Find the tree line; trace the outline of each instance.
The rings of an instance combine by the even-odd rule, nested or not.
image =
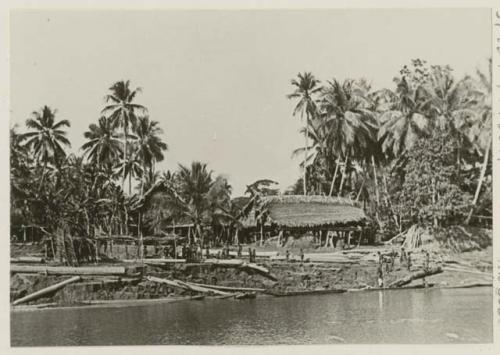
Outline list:
[[[294,90],[287,97],[295,102],[293,116],[299,116],[303,123],[304,146],[295,150],[292,156],[300,156],[303,175],[287,193],[296,194],[314,194],[349,197],[364,203],[366,208],[377,223],[377,228],[387,234],[392,234],[414,224],[421,224],[438,228],[457,223],[479,222],[476,217],[486,219],[491,225],[491,168],[490,164],[491,136],[491,59],[487,75],[477,69],[475,75],[456,78],[450,66],[430,65],[425,60],[415,59],[408,65],[404,65],[394,80],[394,88],[373,89],[366,79],[329,80],[322,82],[309,72],[300,73],[290,82]]]

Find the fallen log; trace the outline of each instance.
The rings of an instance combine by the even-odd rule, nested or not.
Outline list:
[[[202,262],[210,264],[214,264],[222,266],[236,267],[240,266],[244,264],[244,261],[240,259],[220,260],[222,259],[206,259]]]
[[[65,285],[76,282],[81,280],[81,276],[76,276],[71,278],[43,289],[42,289],[31,294],[16,300],[13,303],[14,306],[23,303],[35,300],[43,296],[44,295],[54,292],[64,287]]]
[[[186,263],[186,259],[163,259],[159,258],[161,259],[145,259],[142,261],[144,264],[151,265],[160,265],[174,263]],[[136,259],[124,259],[123,262],[128,263],[141,263],[141,261]]]
[[[211,293],[221,295],[230,295],[231,293],[214,289],[212,289],[196,285],[188,282],[184,282],[179,280],[175,280],[180,286],[184,285],[189,289],[193,291],[204,293]]]
[[[181,288],[187,290],[205,293],[210,293],[222,295],[231,295],[231,293],[221,291],[213,289],[209,289],[201,286],[197,286],[193,284],[188,283],[177,280],[169,280],[156,277],[152,276],[145,277],[149,281],[166,284],[173,287]]]
[[[213,285],[194,283],[190,283],[190,284],[207,288],[225,291],[242,292],[263,292],[267,291],[265,289],[257,288],[236,287],[225,286]]]
[[[12,258],[10,260],[11,263],[45,263],[45,259],[41,257],[23,256],[22,257]]]
[[[70,267],[48,266],[22,265],[15,265],[15,264],[10,267],[10,273],[44,273],[50,275],[120,275],[125,275],[126,271],[125,267],[121,266],[107,266],[85,267]]]
[[[395,281],[388,285],[388,289],[389,288],[401,287],[410,283],[414,280],[423,278],[425,277],[434,275],[443,272],[443,269],[440,267],[435,267],[425,270],[420,270],[409,275],[401,279]]]

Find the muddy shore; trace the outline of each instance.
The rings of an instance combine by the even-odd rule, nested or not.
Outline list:
[[[199,284],[233,287],[263,289],[259,294],[283,295],[313,291],[327,290],[360,291],[378,288],[378,264],[375,250],[365,251],[361,250],[360,255],[367,255],[357,260],[336,262],[337,255],[331,253],[333,260],[322,262],[291,260],[287,261],[282,258],[258,258],[255,262],[269,270],[269,276],[247,268],[222,266],[208,263],[184,263],[157,265],[127,264],[127,268],[134,268],[141,271],[141,275],[127,276],[83,276],[80,282],[67,285],[62,289],[13,309],[24,309],[36,305],[51,307],[58,306],[75,306],[105,304],[97,301],[112,301],[157,300],[174,301],[196,299],[203,296],[210,297],[218,295],[209,295],[147,280],[147,275],[169,280],[177,280]],[[430,253],[430,267],[440,267],[444,272],[425,278],[425,284],[429,287],[465,287],[489,285],[492,281],[492,248],[457,254]],[[49,275],[38,273],[16,273],[11,275],[10,290],[11,302],[39,290],[67,279],[68,275]],[[412,265],[409,270],[407,264],[396,259],[392,268],[383,266],[383,279],[386,286],[422,269],[423,265],[424,251],[415,251]],[[418,279],[403,287],[424,287],[423,279]],[[108,265],[124,265],[120,261]],[[339,251],[339,255],[348,255]],[[387,252],[386,248],[380,251]]]

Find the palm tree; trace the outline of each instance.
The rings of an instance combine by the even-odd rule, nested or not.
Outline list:
[[[69,141],[66,137],[65,127],[70,127],[70,122],[67,120],[56,121],[55,118],[56,111],[45,105],[40,111],[36,111],[32,113],[32,117],[26,120],[26,127],[32,130],[19,136],[25,142],[24,144],[28,149],[32,149],[35,158],[39,164],[43,164],[42,176],[39,188],[41,188],[48,163],[52,162],[57,165],[66,155],[64,148],[71,145]]]
[[[81,146],[89,161],[99,166],[104,165],[111,164],[119,158],[121,153],[121,149],[118,136],[114,133],[114,129],[111,120],[103,116],[99,118],[98,124],[90,124],[88,131],[84,133],[84,137],[89,140]]]
[[[106,102],[110,104],[105,107],[102,111],[110,120],[113,127],[123,127],[123,150],[124,154],[123,165],[127,164],[129,148],[127,148],[130,128],[132,128],[136,125],[139,115],[147,114],[147,109],[141,105],[133,103],[136,96],[141,90],[140,88],[132,89],[130,87],[130,81],[119,81],[113,84],[109,89],[112,92],[106,96]],[[126,168],[122,168],[122,190],[124,185]]]
[[[136,146],[136,153],[143,164],[143,170],[145,173],[148,168],[154,175],[155,162],[163,161],[164,157],[163,152],[168,149],[168,145],[162,141],[159,135],[163,133],[159,126],[159,122],[150,120],[148,116],[146,116],[139,119],[138,123],[135,130]]]
[[[312,97],[322,89],[319,85],[320,81],[316,79],[312,73],[306,72],[297,74],[297,79],[292,79],[291,84],[296,87],[293,93],[287,95],[287,99],[299,99],[293,111],[293,117],[299,112],[302,120],[305,112],[306,117],[306,121],[305,123],[306,131],[304,135],[305,139],[304,164],[303,180],[304,190],[304,195],[307,195],[307,187],[306,178],[307,166],[306,162],[308,157],[308,133],[310,120],[316,111],[314,97]]]
[[[397,97],[391,109],[384,112],[379,116],[379,122],[381,126],[378,132],[378,138],[384,153],[399,157],[407,150],[411,148],[419,138],[427,134],[429,126],[429,121],[425,114],[428,110],[431,104],[431,99],[425,89],[421,85],[415,88],[411,86],[407,79],[404,77],[398,81],[396,93]]]
[[[343,182],[345,178],[349,157],[356,159],[364,159],[367,153],[373,145],[375,132],[377,126],[372,102],[368,98],[369,87],[364,80],[355,81],[350,79],[346,80],[341,84],[334,79],[328,82],[328,86],[323,90],[320,103],[321,113],[325,118],[329,133],[327,145],[337,157],[344,157],[345,162],[338,194],[341,195],[342,191]],[[335,172],[330,189],[330,196],[332,193],[336,175]],[[337,161],[336,167],[340,166]]]
[[[115,174],[119,176],[121,175],[125,180],[128,176],[129,182],[129,187],[128,194],[131,195],[132,191],[131,183],[133,178],[141,177],[144,171],[143,169],[143,165],[142,161],[139,156],[136,152],[135,147],[131,145],[128,145],[128,153],[129,159],[118,164],[115,168]]]
[[[473,200],[471,209],[466,220],[467,225],[469,223],[478,200],[487,169],[492,141],[491,125],[492,123],[492,61],[490,57],[489,64],[489,73],[487,74],[482,73],[479,69],[476,71],[477,77],[477,85],[480,95],[480,99],[477,106],[477,110],[479,111],[478,118],[474,124],[473,137],[472,138],[478,149],[484,151],[481,170]]]
[[[437,117],[438,129],[445,130],[458,142],[457,153],[457,168],[460,169],[461,159],[461,152],[468,148],[470,148],[473,142],[469,139],[471,126],[476,119],[477,113],[472,104],[470,92],[470,78],[466,77],[458,82],[453,78],[450,67],[433,66],[429,78],[428,92],[432,100],[430,110],[432,115]]]

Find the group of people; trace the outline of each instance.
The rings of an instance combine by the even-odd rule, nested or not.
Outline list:
[[[399,254],[393,249],[389,254],[383,254],[379,251],[377,252],[378,256],[378,260],[377,277],[379,287],[384,287],[384,268],[386,273],[391,273],[394,269],[395,261]],[[399,261],[401,266],[406,266],[407,270],[410,271],[413,265],[412,253],[411,251],[407,251],[402,246],[399,255]],[[424,266],[424,270],[428,270],[430,267],[430,255],[428,251],[425,251]]]

